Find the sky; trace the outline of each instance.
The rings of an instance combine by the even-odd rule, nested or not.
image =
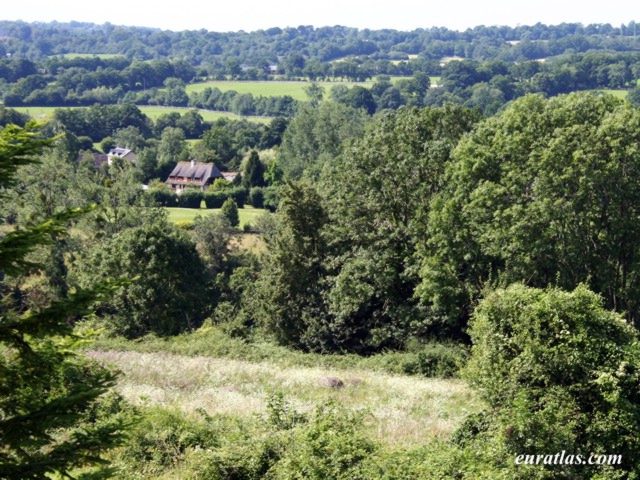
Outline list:
[[[312,25],[316,27],[338,25],[375,29],[387,28],[407,30],[437,26],[460,30],[479,25],[529,25],[537,23],[558,24],[563,22],[598,23],[610,23],[615,26],[634,20],[634,0],[584,1],[580,2],[561,0],[476,0],[425,0],[421,1],[409,0],[323,0],[319,1],[259,0],[157,0],[153,1],[119,0],[96,1],[60,0],[16,0],[5,2],[0,11],[0,20],[49,21],[74,21],[155,27],[169,30],[206,29],[212,31],[250,31],[274,27],[296,27],[300,25]]]

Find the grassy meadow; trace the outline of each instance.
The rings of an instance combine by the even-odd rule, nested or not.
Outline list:
[[[210,215],[215,213],[219,213],[222,209],[208,209],[204,208],[198,209],[172,207],[168,207],[169,221],[175,224],[187,224],[193,222],[196,216],[200,215],[201,216]],[[247,206],[238,209],[240,223],[239,227],[243,228],[246,224],[253,225],[256,219],[269,211],[262,209],[258,209],[247,205]]]
[[[81,58],[93,58],[95,57],[106,60],[116,58],[124,58],[125,56],[121,54],[97,53],[67,53],[60,55],[52,55],[52,57],[60,56],[64,58],[72,59]]]
[[[608,89],[604,89],[602,90],[598,90],[601,92],[612,95],[619,99],[625,100],[626,99],[628,94],[628,90],[620,90]]]
[[[263,123],[270,123],[271,117],[245,116],[241,116],[230,112],[216,111],[201,109],[197,109],[205,121],[212,122],[222,118],[227,118],[237,120],[243,119],[254,122]],[[25,107],[11,107],[18,111],[27,114],[36,120],[41,121],[46,121],[52,119],[56,109],[65,108],[87,108],[85,107],[51,107],[27,106]],[[155,121],[160,115],[172,112],[179,112],[181,115],[193,109],[186,107],[145,106],[137,106],[141,111],[150,118]]]
[[[321,367],[282,367],[271,361],[254,362],[234,359],[177,355],[165,352],[147,352],[100,350],[86,352],[91,358],[116,368],[122,373],[116,390],[132,403],[139,406],[158,406],[190,413],[202,410],[209,415],[223,415],[244,418],[265,413],[268,396],[279,391],[295,409],[301,412],[309,412],[316,406],[332,400],[351,410],[369,412],[368,430],[371,437],[392,447],[417,446],[434,439],[448,437],[468,414],[479,410],[481,403],[467,385],[460,380],[423,378],[383,373],[364,369],[339,370]],[[326,382],[329,377],[340,379],[344,384],[344,388],[330,388]]]
[[[187,85],[186,90],[188,94],[202,91],[206,88],[217,88],[224,92],[232,90],[242,94],[249,93],[255,96],[281,96],[288,95],[297,100],[304,101],[308,99],[304,89],[312,83],[309,81],[293,81],[285,80],[263,81],[245,81],[215,80],[204,82],[194,83]],[[339,85],[343,85],[348,87],[359,86],[369,88],[374,84],[374,80],[362,82],[337,81],[320,81],[316,83],[325,89],[325,94],[329,94],[332,87]],[[395,82],[401,79],[411,77],[391,77],[391,81]]]
[[[204,121],[211,122],[215,121],[221,118],[225,118],[235,120],[240,120],[242,119],[259,123],[268,123],[271,121],[271,117],[250,116],[243,116],[230,112],[208,110],[202,109],[198,109],[198,111],[203,117]],[[187,107],[176,107],[154,106],[138,106],[143,113],[155,121],[161,115],[172,112],[176,112],[183,114],[192,109]]]

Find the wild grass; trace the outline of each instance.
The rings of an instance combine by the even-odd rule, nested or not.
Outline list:
[[[394,375],[361,369],[338,370],[324,367],[282,366],[270,361],[256,362],[198,356],[192,357],[164,352],[147,352],[91,350],[87,352],[90,357],[120,370],[122,374],[116,390],[135,405],[176,408],[184,412],[194,412],[201,409],[211,415],[219,414],[246,417],[265,413],[268,397],[279,391],[298,411],[305,412],[332,399],[349,409],[367,412],[370,420],[366,426],[373,438],[389,446],[398,447],[419,445],[437,438],[447,438],[469,413],[479,411],[481,403],[467,385],[459,380],[431,379]],[[328,377],[339,378],[345,385],[341,388],[329,388],[325,382]]]
[[[627,98],[628,92],[628,90],[605,89],[604,89],[600,90],[598,90],[598,91],[615,96],[615,97],[623,100]]]
[[[262,362],[267,361],[283,368],[304,367],[318,367],[341,370],[364,369],[385,373],[400,374],[424,374],[420,362],[421,358],[433,359],[451,366],[448,370],[438,374],[455,374],[455,365],[461,366],[466,358],[466,347],[453,343],[441,343],[411,344],[405,352],[394,351],[384,352],[369,356],[364,356],[353,354],[323,354],[303,352],[278,345],[266,339],[257,338],[248,340],[231,336],[218,326],[206,324],[197,330],[172,337],[159,337],[150,335],[133,341],[117,337],[100,337],[94,340],[94,348],[100,350],[122,350],[149,353],[165,352],[186,356],[203,356],[253,362]]]

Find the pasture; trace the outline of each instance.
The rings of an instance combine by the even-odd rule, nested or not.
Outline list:
[[[106,60],[117,58],[125,58],[125,55],[120,54],[98,53],[66,53],[59,55],[50,55],[53,57],[61,57],[69,59],[84,58],[92,58],[96,57],[101,59]]]
[[[222,209],[205,209],[207,208],[196,209],[173,207],[167,207],[169,221],[175,224],[187,224],[192,223],[196,216],[200,215],[201,216],[210,215],[215,213],[219,213]],[[266,209],[259,209],[247,205],[247,206],[238,209],[240,223],[239,227],[242,228],[247,224],[251,225],[255,224],[256,219],[268,212]]]
[[[212,122],[222,118],[226,118],[236,120],[244,119],[252,122],[261,123],[270,123],[271,117],[245,116],[241,116],[231,112],[215,111],[202,109],[198,109],[204,120],[208,122]],[[47,121],[52,118],[56,109],[62,109],[69,108],[74,109],[87,107],[55,107],[28,106],[24,107],[11,107],[20,112],[25,113],[34,119],[40,121]],[[181,115],[193,109],[185,107],[146,106],[145,106],[137,106],[141,111],[150,118],[155,121],[160,115],[172,112],[179,112]]]
[[[242,81],[222,80],[206,81],[187,85],[186,90],[188,94],[195,92],[200,92],[207,88],[217,88],[222,91],[235,91],[242,94],[250,93],[255,96],[283,96],[288,95],[297,100],[304,101],[309,100],[304,90],[312,83],[309,81],[295,81],[285,80],[263,81]],[[334,81],[320,81],[316,83],[325,89],[325,97],[329,94],[332,87],[339,85],[343,85],[348,87],[359,86],[369,88],[374,84],[373,80],[362,82],[353,82],[336,80]],[[411,77],[391,77],[392,82]]]

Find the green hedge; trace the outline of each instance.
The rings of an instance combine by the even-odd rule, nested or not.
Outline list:
[[[153,189],[147,191],[146,194],[151,198],[153,203],[158,206],[167,207],[173,207],[177,206],[177,197],[173,191],[166,189]]]
[[[223,191],[208,191],[204,193],[204,200],[206,204],[206,208],[212,209],[213,208],[221,208],[224,202],[228,197],[227,193]]]
[[[247,200],[247,192],[245,188],[238,188],[209,191],[205,192],[203,196],[207,208],[221,208],[225,201],[229,198],[233,199],[238,208],[243,208]]]
[[[203,192],[197,190],[193,190],[187,189],[177,196],[178,206],[184,208],[200,208],[203,197]]]

